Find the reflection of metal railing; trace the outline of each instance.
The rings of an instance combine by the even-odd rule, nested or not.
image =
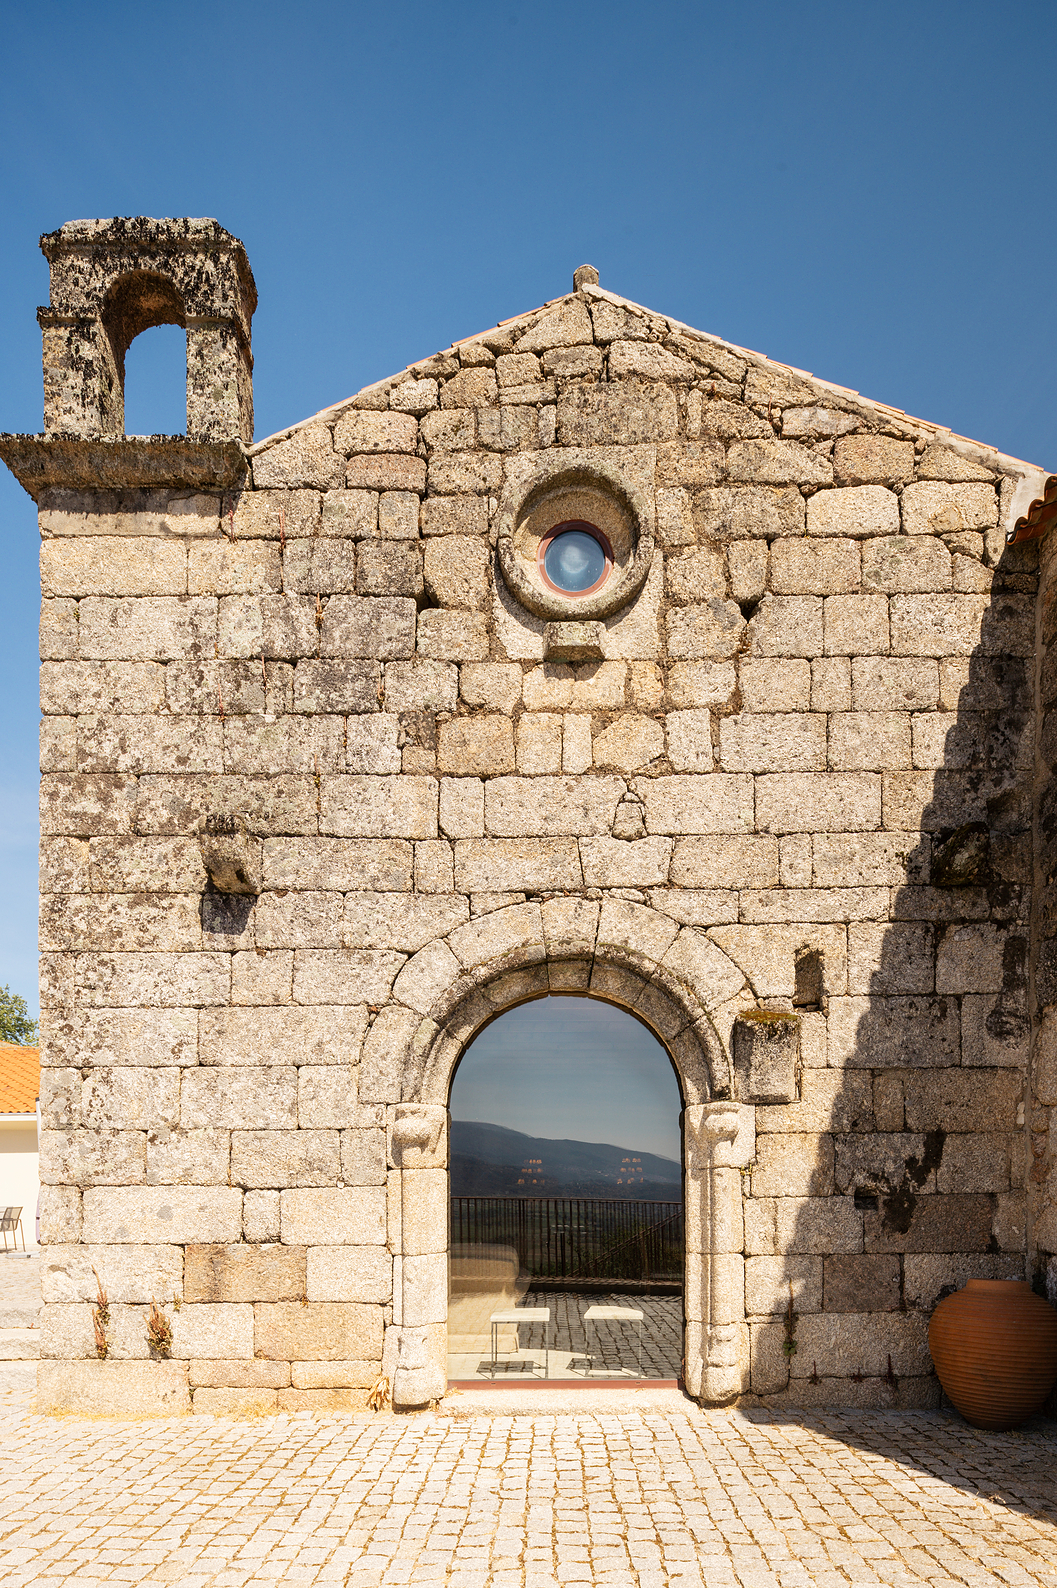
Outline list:
[[[654,1281],[669,1282],[681,1280],[684,1254],[683,1203],[677,1202],[636,1201],[619,1199],[452,1196],[451,1201],[451,1246],[504,1245],[516,1249],[522,1274],[535,1279]]]

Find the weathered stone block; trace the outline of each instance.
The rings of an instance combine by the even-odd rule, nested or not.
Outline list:
[[[676,772],[711,772],[714,765],[714,753],[712,741],[711,713],[704,710],[691,709],[667,713],[665,721],[669,761]]]
[[[337,1130],[308,1129],[303,1128],[278,1130],[233,1131],[231,1145],[231,1180],[246,1189],[286,1188],[304,1186],[335,1186],[340,1178],[339,1144]]]
[[[417,445],[418,427],[416,419],[409,413],[383,413],[352,410],[343,414],[334,427],[334,445],[336,450],[344,455],[361,454],[414,452]]]
[[[386,1233],[385,1188],[359,1186],[352,1188],[282,1190],[281,1195],[282,1240],[284,1245],[304,1246],[323,1245],[362,1246],[384,1244]],[[355,1355],[359,1353],[345,1351],[342,1355]]]
[[[245,1193],[243,1201],[243,1227],[246,1240],[252,1243],[278,1242],[280,1234],[280,1195],[279,1191],[250,1191]]]
[[[52,1244],[43,1253],[41,1263],[41,1299],[46,1304],[95,1303],[97,1295],[97,1273],[111,1301],[116,1304],[148,1303],[152,1296],[173,1297],[181,1294],[183,1262],[180,1247],[166,1245],[122,1246],[91,1246]]]
[[[834,466],[838,479],[846,484],[855,485],[873,481],[896,483],[912,478],[914,467],[914,442],[880,435],[853,435],[839,438],[834,449]]]
[[[42,542],[40,556],[41,586],[44,597],[119,596],[180,596],[188,591],[187,563],[188,555],[184,543],[164,541],[154,537],[100,536],[87,535]]]
[[[936,481],[923,481],[910,484],[904,490],[901,500],[904,533],[911,535],[944,535],[968,530],[983,529],[998,523],[998,504],[994,487],[989,484],[952,484]]]
[[[951,556],[941,540],[903,535],[871,540],[863,550],[863,584],[865,588],[893,593],[942,591],[951,589]]]
[[[157,1416],[168,1417],[190,1415],[191,1403],[185,1362],[111,1361],[42,1361],[38,1367],[36,1408],[39,1412],[52,1415],[68,1413],[84,1416],[125,1417]]]
[[[895,1255],[862,1255],[827,1256],[823,1261],[823,1310],[830,1313],[870,1313],[899,1311],[901,1302],[899,1261]]]
[[[829,539],[777,539],[771,546],[771,587],[776,593],[826,595],[857,592],[860,580],[860,550],[855,541],[844,537]]]
[[[807,533],[813,535],[834,535],[858,538],[898,534],[900,528],[899,499],[892,491],[876,484],[820,491],[807,500]]]
[[[341,1065],[355,1062],[367,1023],[367,1012],[362,1005],[328,1009],[325,1014],[304,1009],[260,1008],[202,1010],[200,1017],[200,1053],[202,1066]]]
[[[218,603],[214,597],[144,597],[129,599],[87,597],[79,602],[78,642],[81,659],[142,661],[208,657],[216,654]]]
[[[950,1252],[956,1250],[986,1252],[992,1239],[992,1205],[990,1197],[965,1195],[956,1196],[924,1195],[918,1197],[901,1189],[890,1198],[882,1198],[880,1210],[863,1214],[865,1249],[869,1252]]]
[[[181,1123],[185,1128],[256,1129],[284,1126],[292,1129],[296,1124],[296,1071],[292,1066],[239,1064],[187,1071],[181,1095]],[[281,1012],[269,1010],[268,1014]]]
[[[751,832],[753,825],[753,779],[746,775],[726,775],[714,773],[709,775],[684,775],[641,779],[634,786],[645,804],[647,832],[659,834],[737,834]]]
[[[441,772],[457,776],[491,776],[514,771],[515,763],[512,725],[509,716],[498,714],[470,717],[455,717],[441,726],[438,738],[438,767]]]
[[[482,611],[487,607],[490,597],[490,549],[486,541],[478,535],[451,534],[429,540],[425,547],[424,574],[426,588],[440,606]]]
[[[305,1295],[305,1252],[288,1246],[232,1245],[189,1245],[184,1260],[183,1293],[186,1302],[221,1303],[274,1302],[299,1299]]]
[[[426,461],[415,456],[389,453],[352,457],[345,471],[345,483],[349,488],[405,493],[420,493],[425,489],[426,475]]]
[[[293,986],[294,1003],[341,1006],[353,997],[358,1003],[382,1003],[388,996],[404,956],[388,951],[310,950],[295,951]]]
[[[307,1254],[307,1286],[305,1293],[309,1302],[384,1303],[391,1301],[393,1262],[388,1252],[379,1246],[364,1247],[328,1245],[309,1247]]]
[[[676,843],[672,859],[671,880],[677,887],[723,889],[739,887],[772,888],[778,883],[778,841],[768,835],[749,835],[742,837],[718,835],[707,839],[681,838]]]
[[[249,1304],[202,1303],[182,1306],[172,1314],[172,1354],[175,1359],[183,1358],[244,1360],[252,1359],[254,1347],[253,1328],[253,1309]]]
[[[320,794],[320,829],[323,833],[349,837],[418,839],[437,837],[437,782],[434,778],[407,776],[351,776],[323,778]]]
[[[943,1069],[928,1075],[917,1073],[907,1076],[904,1083],[907,1127],[911,1129],[927,1131],[939,1129],[948,1132],[983,1132],[1015,1129],[1018,1104],[1022,1097],[1023,1079],[1014,1072],[1006,1070],[973,1070]]]
[[[758,1138],[756,1162],[752,1170],[752,1195],[762,1197],[774,1196],[779,1198],[829,1196],[833,1189],[833,1140],[831,1136],[803,1135],[769,1135]]]
[[[617,804],[625,789],[620,778],[601,776],[588,780],[571,777],[530,779],[507,777],[494,778],[485,785],[485,813],[487,831],[497,837],[521,837],[545,832],[550,836],[592,836],[610,833]]]
[[[635,841],[600,837],[581,839],[580,852],[585,886],[602,888],[649,886],[667,882],[673,841],[669,838],[645,838]]]
[[[320,635],[320,651],[323,656],[358,657],[392,660],[414,654],[416,613],[414,600],[409,597],[357,597],[346,595],[335,595],[326,603]]]
[[[343,459],[334,452],[331,431],[325,424],[315,422],[294,429],[290,435],[255,455],[253,461],[253,486],[262,489],[272,488],[291,489],[310,487],[329,489],[342,484]]]
[[[381,1307],[338,1302],[320,1303],[280,1302],[255,1305],[255,1354],[261,1358],[282,1361],[381,1360],[382,1312]]]
[[[708,658],[719,661],[730,658],[738,651],[745,626],[745,621],[736,603],[715,597],[705,602],[669,610],[666,618],[669,655],[674,658]]]
[[[278,1391],[273,1388],[263,1387],[229,1388],[203,1387],[194,1387],[192,1395],[192,1410],[194,1414],[215,1417],[244,1418],[274,1415],[278,1410]]]
[[[448,1248],[448,1179],[446,1171],[438,1169],[416,1169],[403,1172],[400,1218],[401,1247],[405,1257],[444,1253]]]
[[[645,767],[664,753],[664,731],[657,719],[636,713],[624,713],[594,737],[592,749],[593,764],[597,766],[611,766],[622,771],[636,771]]]
[[[469,662],[487,660],[489,653],[489,638],[487,620],[483,613],[470,613],[429,608],[418,615],[417,648],[420,655],[447,662]]]
[[[911,727],[909,713],[894,711],[833,713],[829,719],[829,765],[836,770],[881,770],[909,768],[911,764]]]
[[[989,923],[978,923],[971,925],[953,925],[946,928],[938,941],[936,964],[936,992],[942,994],[973,993],[997,993],[1002,990],[1006,976],[1012,971],[1022,985],[1026,985],[1026,938],[1010,936]]]
[[[146,1179],[148,1184],[158,1185],[177,1184],[189,1185],[220,1184],[229,1182],[230,1138],[227,1131],[206,1129],[176,1130],[161,1127],[148,1133],[146,1159]]]
[[[935,948],[932,928],[920,924],[859,922],[850,924],[848,930],[848,991],[853,994],[929,994],[935,990]]]
[[[826,764],[827,720],[824,716],[808,713],[747,713],[739,716],[722,718],[720,722],[720,764],[726,772],[795,772],[824,768]]]
[[[728,449],[727,466],[730,479],[765,485],[800,484],[831,484],[833,475],[830,461],[793,441],[783,440],[747,440],[733,443]]]
[[[948,997],[858,997],[830,999],[828,1031],[829,1064],[840,1067],[879,1068],[933,1068],[959,1063],[959,1022],[956,1002]]]
[[[235,1400],[235,1392],[273,1389],[286,1386],[290,1381],[290,1364],[257,1359],[241,1360],[207,1359],[201,1360],[191,1359],[188,1365],[188,1381],[197,1394],[201,1390],[211,1391],[220,1390],[223,1395],[232,1397],[231,1403],[220,1399],[203,1401],[197,1409],[219,1415],[259,1415],[258,1403],[250,1396],[245,1403]],[[261,1402],[262,1408],[267,1410],[267,1402]]]
[[[675,393],[662,384],[645,384],[634,388],[615,383],[572,387],[563,392],[558,408],[558,433],[560,444],[566,446],[633,445],[668,440],[677,436],[678,410]]]
[[[755,656],[794,656],[811,657],[822,653],[823,647],[823,598],[814,596],[765,595],[754,616],[751,627],[751,654]]]
[[[933,709],[938,705],[939,682],[936,662],[929,658],[855,657],[851,663],[853,702],[856,711],[884,711],[896,708],[903,710],[918,708]]]
[[[296,1411],[317,1413],[359,1411],[367,1409],[367,1393],[378,1377],[379,1361],[352,1360],[348,1361],[302,1362],[291,1364],[292,1389],[284,1393],[282,1409],[287,1412]]]
[[[242,1191],[224,1186],[208,1187],[105,1187],[86,1190],[83,1195],[83,1238],[86,1243],[130,1245],[219,1242],[225,1244],[238,1241],[241,1235]]]
[[[859,1252],[863,1250],[863,1214],[855,1208],[853,1196],[836,1196],[820,1197],[780,1196],[774,1200],[774,1252],[811,1253],[826,1256],[846,1252]]]

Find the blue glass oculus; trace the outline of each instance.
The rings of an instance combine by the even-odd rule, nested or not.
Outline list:
[[[604,547],[596,537],[585,528],[571,526],[555,534],[544,551],[543,566],[547,578],[552,585],[567,593],[581,593],[590,589],[602,580],[607,570],[608,559]]]

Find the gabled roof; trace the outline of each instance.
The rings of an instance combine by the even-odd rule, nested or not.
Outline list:
[[[0,1043],[0,1114],[20,1114],[34,1116],[40,1087],[40,1063],[38,1047],[24,1047],[9,1043]]]
[[[904,410],[862,397],[859,392],[693,328],[588,282],[576,290],[451,344],[450,348],[427,357],[284,430],[256,442],[246,450],[251,459],[313,424],[334,422],[350,409],[375,406],[370,400],[407,381],[451,373],[444,367],[451,357],[480,343],[494,352],[499,342],[510,342],[502,351],[516,350],[520,339],[539,322],[575,300],[609,304],[645,320],[651,340],[663,338],[683,345],[689,356],[722,370],[725,360],[737,359],[754,371],[757,394],[772,389],[776,407],[835,406],[857,415],[869,425],[941,446],[965,459],[967,479],[983,477],[970,472],[976,467],[1014,476],[1015,486],[1002,511],[1010,541],[1041,535],[1057,517],[1057,476],[1034,464],[1001,453],[989,445],[958,435],[946,427],[907,414]]]

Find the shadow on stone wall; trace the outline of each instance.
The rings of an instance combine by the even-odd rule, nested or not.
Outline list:
[[[879,829],[835,837],[813,835],[814,886],[840,887],[848,929],[847,970],[827,959],[819,1009],[801,1008],[801,1093],[793,1105],[760,1109],[753,1191],[774,1169],[786,1178],[772,1205],[747,1203],[747,1252],[765,1250],[772,1217],[774,1259],[747,1259],[747,1310],[752,1319],[755,1295],[771,1293],[771,1321],[752,1323],[752,1388],[772,1405],[937,1406],[942,1396],[927,1348],[927,1325],[936,1303],[971,1277],[1024,1278],[1031,1154],[1026,1118],[1031,1025],[1031,932],[1036,545],[1006,549],[972,654],[952,657],[943,596],[933,596],[935,622],[921,629],[922,656],[888,657],[892,712],[911,711],[911,743],[895,718],[877,722],[880,796]],[[793,1316],[773,1317],[792,1294]],[[1038,1265],[1026,1275],[1041,1289]]]

